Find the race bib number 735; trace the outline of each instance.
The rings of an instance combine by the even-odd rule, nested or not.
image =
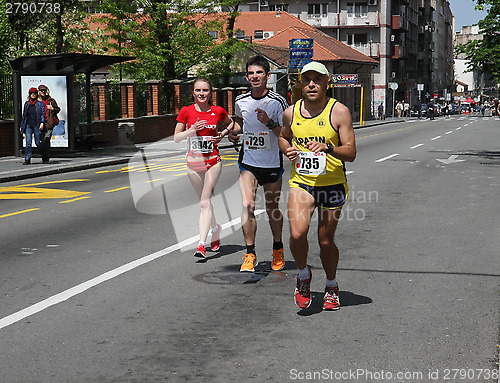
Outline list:
[[[322,175],[326,174],[326,153],[322,152],[314,153],[316,152],[308,152],[300,151],[298,153],[298,157],[295,162],[296,170],[297,173],[303,175]]]

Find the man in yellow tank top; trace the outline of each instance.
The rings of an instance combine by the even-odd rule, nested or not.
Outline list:
[[[313,211],[318,207],[318,237],[322,264],[326,274],[326,284],[323,305],[324,310],[336,310],[340,308],[339,291],[336,275],[340,252],[334,242],[334,237],[342,207],[347,200],[348,192],[344,163],[354,161],[356,156],[355,136],[350,111],[346,106],[327,96],[327,91],[330,85],[330,77],[327,68],[319,62],[310,62],[301,69],[301,82],[303,98],[284,111],[283,126],[279,140],[280,149],[292,162],[292,169],[290,177],[290,191],[288,203],[288,214],[290,225],[290,248],[299,271],[294,297],[299,308],[308,308],[312,301],[310,290],[312,276],[310,268],[307,264],[308,246],[307,236]]]

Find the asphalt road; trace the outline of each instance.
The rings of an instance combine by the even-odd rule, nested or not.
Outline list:
[[[338,277],[342,307],[337,313],[321,311],[324,279],[312,225],[309,263],[313,269],[313,305],[305,311],[294,306],[295,265],[286,247],[286,268],[281,272],[270,272],[271,235],[264,213],[259,209],[257,242],[258,270],[253,274],[238,273],[244,249],[239,223],[240,201],[237,182],[238,172],[234,150],[225,152],[223,173],[214,198],[218,219],[224,228],[221,250],[202,263],[192,256],[196,239],[198,206],[180,158],[149,158],[147,149],[128,164],[2,184],[0,191],[1,250],[0,343],[0,381],[9,383],[50,382],[283,382],[292,381],[381,382],[493,382],[498,381],[500,204],[498,200],[500,181],[500,124],[495,119],[458,118],[416,121],[357,129],[358,159],[347,166],[351,195],[336,236],[341,255]],[[285,221],[284,236],[287,243],[289,229]],[[285,212],[287,189],[285,183],[283,205]]]

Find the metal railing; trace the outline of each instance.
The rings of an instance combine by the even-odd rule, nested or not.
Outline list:
[[[13,86],[12,75],[5,75],[1,74],[0,77],[0,86],[2,90],[0,93],[0,119],[10,119],[14,118],[14,109],[13,90]]]

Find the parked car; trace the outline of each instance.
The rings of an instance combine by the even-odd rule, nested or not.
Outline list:
[[[449,110],[449,114],[459,114],[460,112],[460,108],[459,104],[451,104]]]
[[[470,113],[471,107],[469,103],[461,103],[460,106],[460,114],[469,113]]]

